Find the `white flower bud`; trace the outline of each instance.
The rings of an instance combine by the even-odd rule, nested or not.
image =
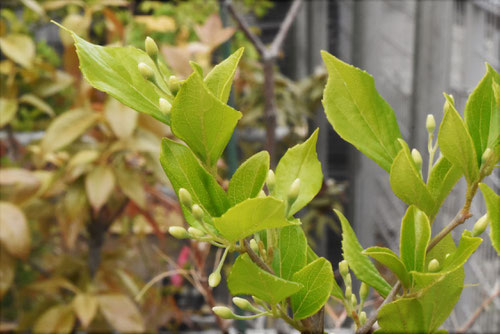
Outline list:
[[[189,192],[189,191],[184,188],[180,188],[179,191],[179,199],[182,205],[183,205],[189,209],[190,210],[192,210],[192,198]]]
[[[478,220],[473,227],[472,236],[476,237],[482,234],[485,230],[489,222],[488,215],[486,214],[479,218]]]
[[[212,308],[213,313],[224,319],[232,319],[236,316],[234,314],[228,307],[224,306],[216,306]]]
[[[178,226],[173,226],[168,229],[169,233],[174,237],[178,239],[184,239],[189,237],[189,235],[185,228]]]
[[[351,300],[352,296],[352,288],[351,286],[347,286],[345,290],[345,296],[347,300]]]
[[[348,262],[345,260],[344,260],[339,263],[339,271],[342,276],[343,277],[347,276],[347,275],[349,272]]]
[[[138,64],[138,68],[142,76],[147,80],[152,80],[154,77],[154,72],[152,68],[148,65],[142,62]]]
[[[156,60],[158,53],[159,52],[158,47],[154,40],[150,37],[148,35],[145,40],[145,48],[148,55],[154,60]]]
[[[254,311],[255,309],[255,307],[246,299],[238,297],[233,297],[232,302],[240,308],[240,309],[248,311]]]
[[[160,98],[159,101],[159,108],[161,112],[165,115],[168,115],[171,111],[172,106],[170,102],[169,102],[165,99],[164,98]]]
[[[362,311],[361,313],[360,311],[359,318],[361,325],[364,325],[367,319],[367,317],[366,312]]]
[[[206,233],[203,231],[194,227],[189,227],[187,231],[189,234],[195,237],[201,237],[205,236]]]
[[[300,190],[300,179],[298,178],[294,180],[289,189],[287,197],[288,197],[288,202],[291,204],[293,204],[298,197]]]
[[[204,214],[203,209],[197,204],[193,204],[192,208],[192,212],[193,216],[196,220],[200,222],[203,220]]]
[[[271,193],[274,191],[275,185],[275,175],[273,171],[271,170],[269,170],[267,176],[266,183],[269,193]]]
[[[418,170],[420,171],[422,167],[422,163],[423,163],[422,157],[420,153],[417,149],[413,148],[411,152],[412,158],[414,161],[416,165]]]
[[[435,272],[439,271],[440,267],[440,264],[438,260],[437,259],[433,259],[429,262],[428,267],[428,271],[431,272]]]
[[[181,82],[175,75],[171,75],[169,78],[168,83],[170,89],[172,93],[176,93],[179,89],[181,84]]]
[[[362,282],[361,284],[360,291],[360,299],[362,300],[366,300],[368,296],[369,292],[369,287],[366,283]]]
[[[352,294],[351,297],[351,303],[353,307],[356,307],[357,303],[357,298],[355,294]]]
[[[219,285],[219,284],[221,280],[221,275],[219,271],[217,271],[210,274],[208,280],[209,286],[213,288]]]
[[[432,114],[428,114],[426,120],[426,127],[429,134],[431,134],[434,132],[436,125],[436,123],[433,115]]]
[[[256,253],[260,252],[259,251],[259,248],[257,243],[255,239],[251,239],[249,245],[250,243],[250,248]]]
[[[490,158],[492,157],[493,153],[493,152],[490,148],[486,148],[486,149],[482,155],[481,160],[481,164],[483,164],[487,163]]]

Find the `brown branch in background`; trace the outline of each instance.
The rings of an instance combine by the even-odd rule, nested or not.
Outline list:
[[[500,287],[497,287],[497,288],[494,293],[483,301],[483,302],[476,310],[469,320],[465,323],[463,327],[457,331],[458,334],[462,334],[467,332],[472,326],[474,323],[479,317],[483,310],[487,308],[490,303],[497,297],[500,295]]]
[[[272,57],[278,57],[279,51],[292,24],[299,12],[300,8],[302,4],[302,0],[294,0],[284,20],[281,25],[279,30],[276,36],[273,41],[269,50]]]

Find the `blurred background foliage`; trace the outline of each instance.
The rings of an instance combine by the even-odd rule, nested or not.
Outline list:
[[[176,76],[184,78],[191,73],[190,60],[198,62],[206,73],[232,50],[244,46],[246,51],[235,79],[233,104],[245,114],[238,128],[237,153],[241,162],[263,147],[264,135],[263,112],[263,73],[254,48],[234,26],[222,24],[219,1],[211,0],[171,1],[76,0],[18,0],[2,2],[0,13],[0,129],[0,296],[1,308],[0,331],[31,329],[44,332],[70,332],[76,328],[96,332],[115,330],[140,332],[164,329],[199,329],[217,326],[222,329],[228,325],[208,314],[216,299],[226,298],[221,287],[214,296],[205,279],[221,254],[213,254],[207,244],[181,242],[167,236],[167,227],[184,224],[182,214],[158,160],[161,137],[171,136],[168,126],[130,109],[107,95],[92,88],[82,79],[71,37],[48,22],[53,19],[94,43],[105,45],[132,45],[142,49],[146,35],[156,39],[169,67]],[[320,103],[326,75],[322,72],[297,82],[290,80],[276,69],[276,102],[278,113],[278,130],[281,150],[303,140],[309,133],[309,125]],[[303,216],[304,226],[312,241],[320,237],[325,225],[336,227],[325,212],[342,205],[345,185],[326,180],[320,195]],[[273,6],[271,1],[243,0],[237,4],[248,15],[263,16]],[[219,183],[226,185],[231,173],[222,159]],[[41,31],[60,34],[55,42],[44,39]]]

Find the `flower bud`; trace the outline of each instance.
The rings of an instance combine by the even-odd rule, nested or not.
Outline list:
[[[255,307],[246,299],[238,297],[233,297],[232,302],[240,308],[240,309],[250,311],[254,311],[255,309]]]
[[[201,237],[205,236],[206,233],[203,231],[194,227],[189,227],[187,231],[188,231],[189,234],[195,237]]]
[[[189,234],[186,230],[185,228],[178,226],[173,226],[168,229],[169,233],[174,237],[178,239],[182,239],[189,238]]]
[[[145,40],[145,48],[148,55],[154,60],[156,60],[158,53],[159,52],[158,47],[154,40],[150,37],[148,35]]]
[[[197,204],[193,204],[192,208],[192,212],[193,216],[196,220],[200,222],[203,220],[204,214],[203,209]]]
[[[351,297],[351,303],[353,307],[356,307],[357,303],[357,298],[355,294],[352,294]]]
[[[349,272],[348,262],[345,260],[344,260],[339,263],[339,271],[342,276],[343,277],[347,276],[347,275]]]
[[[255,239],[251,239],[249,245],[250,243],[250,248],[256,253],[260,252],[259,251],[259,248],[257,243]]]
[[[352,286],[352,281],[350,273],[348,273],[344,278],[345,287],[346,286]]]
[[[190,210],[192,210],[192,198],[189,192],[189,191],[184,188],[180,188],[179,191],[179,199],[182,205],[183,205],[189,209]]]
[[[493,152],[490,148],[486,148],[486,149],[482,155],[481,159],[481,163],[482,165],[488,162],[488,160],[492,157],[493,153]]]
[[[345,290],[345,296],[347,300],[351,300],[352,296],[352,288],[351,286],[347,286]]]
[[[440,264],[438,260],[437,259],[433,259],[429,262],[428,267],[428,271],[431,272],[435,272],[439,271],[440,267]]]
[[[362,282],[361,284],[360,291],[360,299],[362,300],[366,300],[368,296],[369,292],[369,287],[366,283]]]
[[[452,254],[448,253],[445,255],[445,260],[449,258],[451,255]]]
[[[213,313],[224,319],[232,319],[236,316],[234,314],[228,307],[224,306],[216,306],[212,308]]]
[[[161,112],[165,115],[168,115],[171,111],[172,106],[170,102],[169,102],[165,99],[164,98],[160,98],[159,101],[159,108]]]
[[[171,75],[169,78],[168,83],[170,89],[172,93],[176,93],[179,89],[181,84],[181,82],[175,75]]]
[[[486,214],[479,218],[478,220],[475,224],[473,228],[472,235],[474,237],[476,237],[482,234],[486,228],[489,222],[488,215]]]
[[[367,319],[367,317],[366,312],[362,311],[361,313],[360,311],[359,318],[361,325],[364,325]]]
[[[300,179],[298,178],[294,180],[289,189],[287,197],[288,197],[288,202],[291,204],[293,204],[297,198],[299,194],[300,190]]]
[[[257,196],[257,198],[265,198],[266,196],[265,192],[262,190],[261,189]]]
[[[434,132],[436,125],[436,123],[433,115],[432,114],[428,114],[426,120],[426,127],[429,134],[431,134]]]
[[[420,171],[422,167],[422,157],[420,153],[417,149],[413,148],[411,152],[412,158],[414,161],[418,170]]]
[[[217,272],[214,272],[209,275],[208,282],[210,287],[214,288],[218,286],[221,280],[221,275],[219,271],[215,271]]]
[[[142,62],[138,64],[138,68],[142,76],[147,80],[152,80],[154,77],[154,72],[152,68],[148,65]]]
[[[269,193],[271,193],[274,191],[275,185],[275,176],[274,172],[270,169],[268,172],[267,176],[266,183]]]

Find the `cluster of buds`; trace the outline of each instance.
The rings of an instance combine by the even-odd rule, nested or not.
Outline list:
[[[358,306],[358,301],[356,295],[352,291],[352,278],[350,274],[349,269],[348,263],[345,259],[339,263],[339,271],[344,281],[345,287],[344,300],[344,304],[349,315],[353,314]],[[366,283],[362,282],[359,292],[360,301],[359,302],[359,311],[358,318],[361,325],[365,324],[367,317],[366,312],[362,311],[366,300],[369,294],[369,287]]]
[[[252,312],[254,315],[245,316],[241,316],[234,313],[229,307],[225,306],[216,306],[212,308],[212,311],[218,316],[224,319],[251,320],[258,317],[268,315],[272,315],[269,309],[262,309],[251,303],[246,299],[238,297],[234,297],[232,300],[234,304],[244,311]],[[255,304],[265,305],[261,300],[254,296],[253,297]]]

